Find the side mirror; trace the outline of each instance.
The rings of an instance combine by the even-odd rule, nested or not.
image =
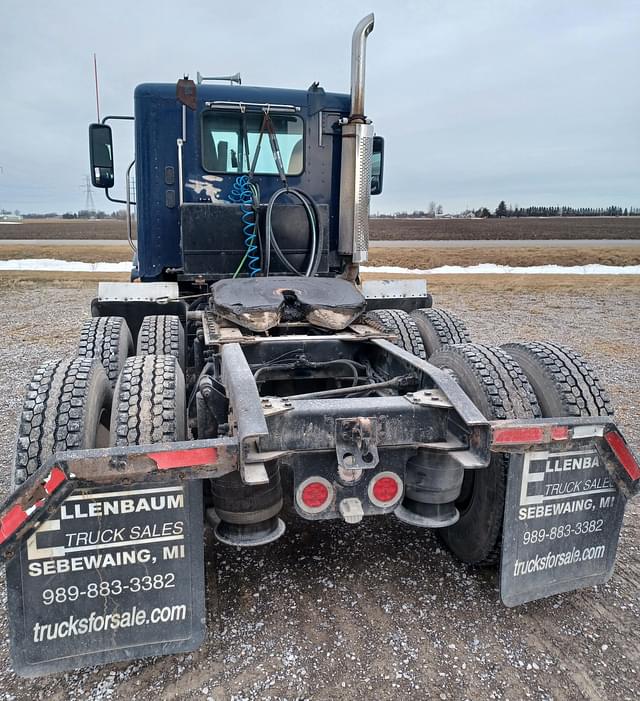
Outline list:
[[[379,195],[382,191],[384,155],[384,138],[379,136],[374,136],[373,141],[372,166],[371,169],[371,195]]]
[[[102,124],[95,123],[89,125],[89,143],[91,174],[92,183],[94,187],[106,189],[113,187],[114,183],[113,149],[112,144],[112,134],[110,126]]]

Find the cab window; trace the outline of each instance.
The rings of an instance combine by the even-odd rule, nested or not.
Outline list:
[[[240,174],[249,172],[255,155],[263,118],[263,113],[232,113],[220,110],[205,112],[203,116],[202,160],[204,169],[208,172],[226,174]],[[277,138],[286,174],[294,176],[302,173],[304,164],[303,131],[303,121],[299,116],[270,114],[271,119]],[[255,170],[256,175],[278,175],[278,170],[271,149],[268,132],[264,130]]]

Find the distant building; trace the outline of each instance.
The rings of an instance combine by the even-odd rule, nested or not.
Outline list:
[[[23,219],[22,215],[6,214],[0,214],[0,223],[22,223]]]

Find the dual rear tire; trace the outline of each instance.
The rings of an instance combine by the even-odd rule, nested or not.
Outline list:
[[[610,401],[593,369],[578,353],[564,346],[541,342],[510,344],[495,348],[474,344],[458,345],[438,351],[430,360],[433,365],[450,371],[465,392],[487,419],[513,419],[602,416],[613,414]],[[502,526],[509,460],[507,454],[492,454],[489,466],[481,470],[468,470],[465,474],[460,495],[455,503],[460,515],[458,523],[438,531],[441,541],[463,562],[480,565],[491,565],[498,562],[501,548]]]
[[[185,440],[186,434],[185,388],[183,369],[185,353],[185,339],[183,326],[177,315],[152,315],[144,317],[137,336],[136,354],[132,356],[133,348],[132,336],[124,318],[112,316],[92,318],[84,323],[78,353],[83,356],[92,356],[100,360],[114,389],[110,425],[110,444],[119,446]]]
[[[428,308],[414,310],[411,314],[401,310],[376,310],[368,313],[365,317],[365,322],[380,331],[391,334],[395,337],[395,344],[422,359],[428,359],[436,352],[446,347],[456,344],[469,343],[471,339],[465,323],[455,315],[442,309]]]
[[[22,483],[56,452],[102,447],[178,441],[186,439],[185,381],[178,355],[184,356],[184,335],[175,334],[175,316],[167,324],[157,324],[154,317],[146,317],[143,323],[148,329],[159,328],[158,337],[152,341],[147,333],[142,344],[143,355],[131,356],[133,345],[125,320],[119,317],[103,317],[89,320],[83,325],[77,358],[51,361],[38,368],[28,386],[18,429],[16,458],[12,474],[12,488]],[[152,349],[168,348],[175,352],[159,355],[147,353]]]
[[[101,362],[93,358],[75,358],[71,359],[49,361],[37,369],[27,389],[18,428],[16,457],[11,477],[12,489],[22,483],[56,452],[108,446],[112,395],[112,388]]]
[[[429,361],[435,366],[449,371],[470,399],[488,420],[513,419],[532,419],[540,416],[540,408],[530,384],[519,366],[509,355],[499,348],[469,343],[446,348],[434,354]],[[492,453],[488,468],[465,470],[460,494],[455,503],[460,519],[454,524],[437,531],[439,537],[449,550],[465,563],[493,565],[499,559],[509,457],[503,454]]]

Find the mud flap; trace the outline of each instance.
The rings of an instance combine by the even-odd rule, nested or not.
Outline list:
[[[19,675],[32,677],[87,666],[142,657],[191,651],[201,645],[205,632],[202,488],[199,481],[123,489],[105,488],[73,492],[49,520],[21,546],[20,553],[7,564],[8,607],[14,668]]]
[[[505,605],[512,606],[556,594],[603,583],[609,579],[613,570],[626,499],[617,489],[604,466],[596,447],[584,446],[560,453],[552,450],[529,452],[511,455],[505,504],[501,568],[501,598]]]

